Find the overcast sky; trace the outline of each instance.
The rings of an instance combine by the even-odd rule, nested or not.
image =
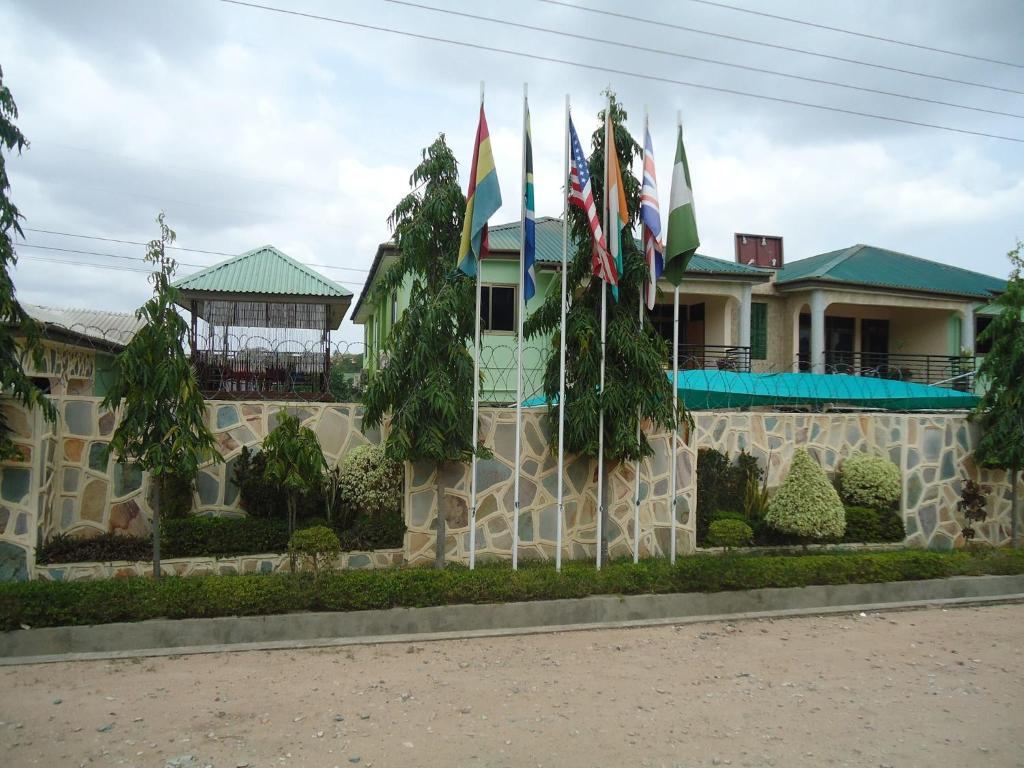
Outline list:
[[[494,223],[518,218],[521,92],[528,81],[533,119],[538,215],[560,215],[563,100],[570,93],[576,125],[588,145],[604,87],[611,86],[629,111],[629,127],[639,135],[645,106],[650,112],[663,201],[667,202],[675,115],[682,110],[704,254],[732,259],[734,231],[783,235],[787,261],[864,242],[1002,276],[1007,272],[1005,253],[1024,232],[1024,144],[941,131],[471,49],[206,0],[0,0],[0,64],[21,113],[19,124],[33,146],[9,164],[14,199],[32,228],[126,240],[149,240],[156,232],[154,217],[163,209],[185,247],[235,253],[268,243],[303,261],[333,267],[321,271],[358,294],[378,243],[389,238],[387,215],[403,194],[421,149],[443,131],[468,173],[480,79],[487,82],[487,111],[505,203]],[[1024,70],[840,34],[683,0],[663,1],[573,0],[581,5],[992,86],[984,88],[854,65],[538,2],[422,0],[423,4],[699,56],[1024,116],[1024,95],[995,88],[1024,92]],[[268,0],[268,5],[627,71],[1024,139],[1024,119],[864,93],[535,32],[373,0]],[[1024,3],[1017,0],[882,0],[806,3],[790,0],[730,0],[734,5],[1023,64]],[[149,291],[140,261],[22,247],[15,280],[24,302],[131,311]],[[26,232],[28,244],[141,258],[141,246]],[[182,252],[181,262],[208,266],[220,257]],[[360,340],[362,332],[346,319],[338,338]],[[81,266],[83,261],[121,267],[121,271]]]

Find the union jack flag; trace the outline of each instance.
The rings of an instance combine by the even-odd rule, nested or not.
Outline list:
[[[615,264],[609,252],[596,207],[588,165],[572,121],[571,116],[569,121],[570,141],[570,184],[569,201],[580,208],[585,212],[592,237],[592,254],[593,274],[613,285],[617,285],[618,277]]]
[[[645,258],[649,275],[645,281],[645,296],[648,309],[653,310],[656,301],[657,283],[664,270],[664,246],[660,238],[661,232],[661,224],[653,150],[649,127],[645,125],[645,140],[641,204],[642,236]]]

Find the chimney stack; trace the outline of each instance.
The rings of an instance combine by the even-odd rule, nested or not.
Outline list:
[[[783,258],[783,238],[779,236],[772,236],[735,233],[735,251],[737,263],[749,266],[773,269],[781,269],[784,263]]]

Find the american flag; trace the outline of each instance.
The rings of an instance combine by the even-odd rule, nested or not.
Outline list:
[[[593,274],[613,285],[617,285],[618,277],[614,262],[609,252],[596,207],[588,165],[570,116],[569,124],[570,138],[570,184],[569,201],[585,212],[592,235],[592,252]]]
[[[648,276],[645,282],[645,296],[648,309],[653,309],[656,301],[657,282],[664,270],[664,246],[660,239],[661,225],[653,150],[649,127],[645,124],[645,137],[643,175],[641,202],[642,237],[645,257],[648,269]]]

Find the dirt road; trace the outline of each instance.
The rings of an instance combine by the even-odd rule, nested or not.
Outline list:
[[[41,665],[0,669],[0,762],[6,766],[153,766],[163,768],[302,766],[531,766],[894,766],[1024,766],[1024,605],[698,625],[319,650],[256,652],[135,660]]]

